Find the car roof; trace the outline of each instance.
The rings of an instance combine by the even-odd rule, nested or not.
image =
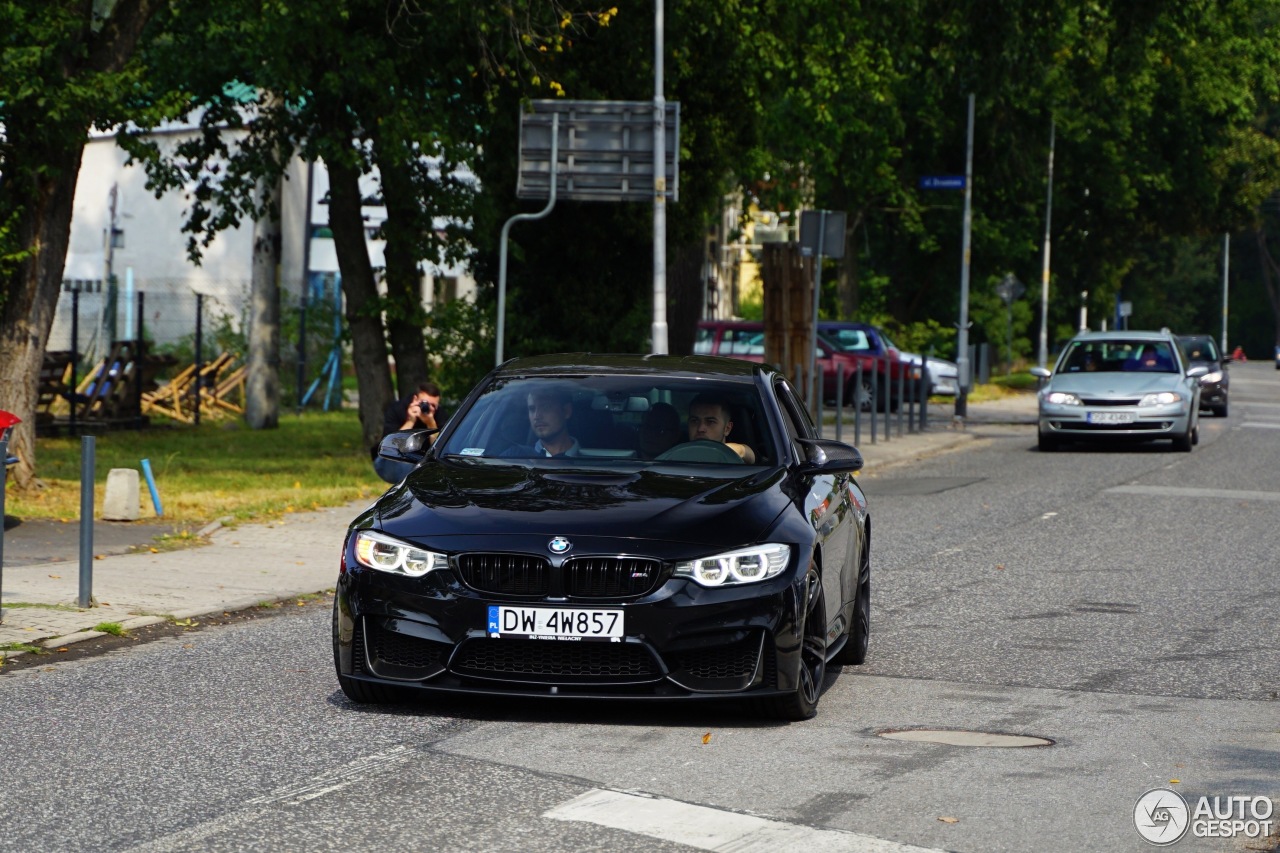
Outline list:
[[[558,353],[510,359],[496,370],[499,376],[549,376],[584,373],[598,374],[673,376],[684,378],[712,378],[751,383],[757,375],[772,374],[773,370],[768,366],[739,359],[711,356],[682,356],[642,354]]]
[[[1078,333],[1071,340],[1088,341],[1122,340],[1127,341],[1173,341],[1174,335],[1169,331],[1155,331],[1139,330],[1133,331],[1109,330],[1107,331],[1091,331]]]
[[[698,328],[715,328],[719,327],[728,328],[762,329],[764,324],[761,320],[705,320],[698,323]],[[867,331],[879,331],[878,327],[873,324],[854,321],[819,320],[818,325],[819,329],[855,329]]]

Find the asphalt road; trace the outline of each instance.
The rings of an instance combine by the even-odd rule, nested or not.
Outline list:
[[[735,704],[669,706],[458,700],[383,711],[353,706],[336,689],[329,649],[329,615],[324,601],[269,620],[197,632],[74,662],[0,675],[0,761],[6,783],[0,850],[431,850],[435,851],[904,850],[1006,851],[1150,849],[1133,828],[1134,802],[1151,787],[1169,786],[1187,797],[1280,794],[1280,374],[1267,364],[1233,366],[1231,418],[1203,418],[1201,444],[1189,455],[1156,446],[1038,453],[1031,427],[983,427],[980,443],[863,480],[873,511],[873,640],[869,664],[832,673],[816,721],[786,725],[760,721]],[[1052,746],[1003,749],[891,741],[882,732],[926,727],[1040,736]],[[1178,851],[1273,849],[1275,841],[1186,839]]]

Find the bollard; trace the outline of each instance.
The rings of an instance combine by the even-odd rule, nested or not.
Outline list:
[[[821,365],[817,365],[816,373],[816,378],[817,392],[814,401],[814,408],[816,415],[816,424],[819,438],[825,437],[824,422],[823,399],[825,395],[824,381],[825,381],[824,373]]]
[[[141,464],[156,514],[158,518],[164,514],[149,459],[142,459]]]
[[[79,607],[84,608],[91,606],[92,594],[92,572],[93,550],[95,444],[95,437],[91,435],[82,436],[80,523],[79,574]]]
[[[861,404],[863,392],[863,365],[860,359],[855,369],[854,395],[853,406],[855,413],[855,427],[854,442],[855,446],[861,445]]]
[[[884,438],[886,442],[891,440],[892,391],[891,365],[886,357],[885,362],[885,371],[883,379],[885,392],[884,397]]]
[[[837,365],[836,402],[836,430],[835,437],[837,441],[842,441],[844,390],[844,363],[840,361]]]
[[[898,409],[897,416],[897,431],[898,437],[903,437],[903,425],[905,393],[905,371],[900,364],[900,368],[898,377],[897,390]]]
[[[868,382],[870,391],[868,411],[870,426],[870,443],[875,444],[877,440],[877,421],[876,412],[879,399],[879,378],[878,373],[879,365],[878,358],[873,364],[873,373]]]

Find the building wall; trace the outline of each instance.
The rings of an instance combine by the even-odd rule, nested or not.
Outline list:
[[[95,333],[93,318],[97,317],[96,336],[104,339],[111,334],[103,328],[108,258],[106,240],[113,187],[115,191],[117,245],[110,253],[110,265],[118,290],[114,337],[132,337],[139,293],[143,293],[146,335],[163,344],[191,335],[195,324],[195,293],[205,295],[205,311],[228,315],[237,327],[242,324],[251,281],[253,246],[253,222],[219,233],[204,251],[198,265],[187,259],[187,234],[182,231],[188,204],[182,193],[174,192],[157,199],[147,188],[144,168],[126,165],[127,157],[109,134],[93,133],[86,146],[74,202],[69,249],[63,274],[64,289],[48,348],[71,349],[71,290],[79,290],[80,310],[78,348],[82,349]],[[309,281],[339,272],[333,241],[328,235],[327,174],[323,163],[309,164],[296,159],[289,167],[282,195],[282,250],[280,282],[283,300],[297,301]],[[422,284],[424,305],[430,308],[437,289],[462,297],[473,296],[476,285],[465,268],[424,265]],[[371,237],[385,218],[384,208],[373,204],[364,208],[371,262],[377,268],[382,267],[384,243]],[[173,146],[197,132],[197,124],[170,124],[155,134],[162,146]],[[362,179],[363,195],[374,200],[380,195],[377,174]],[[436,278],[452,279],[448,287],[435,288]]]

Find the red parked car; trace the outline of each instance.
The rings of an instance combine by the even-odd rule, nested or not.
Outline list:
[[[870,410],[872,398],[879,401],[877,408],[883,410],[885,376],[890,381],[889,399],[894,410],[898,404],[898,382],[901,375],[905,384],[904,392],[910,400],[910,383],[920,377],[920,367],[902,360],[898,351],[880,329],[869,324],[839,321],[820,321],[818,325],[818,367],[823,376],[824,401],[835,403],[839,364],[843,364],[845,381],[843,400],[846,405],[853,405],[857,368],[860,363],[863,371],[863,391],[858,397],[863,411]],[[765,349],[763,323],[758,321],[711,320],[699,322],[693,354],[716,355],[763,363]]]

